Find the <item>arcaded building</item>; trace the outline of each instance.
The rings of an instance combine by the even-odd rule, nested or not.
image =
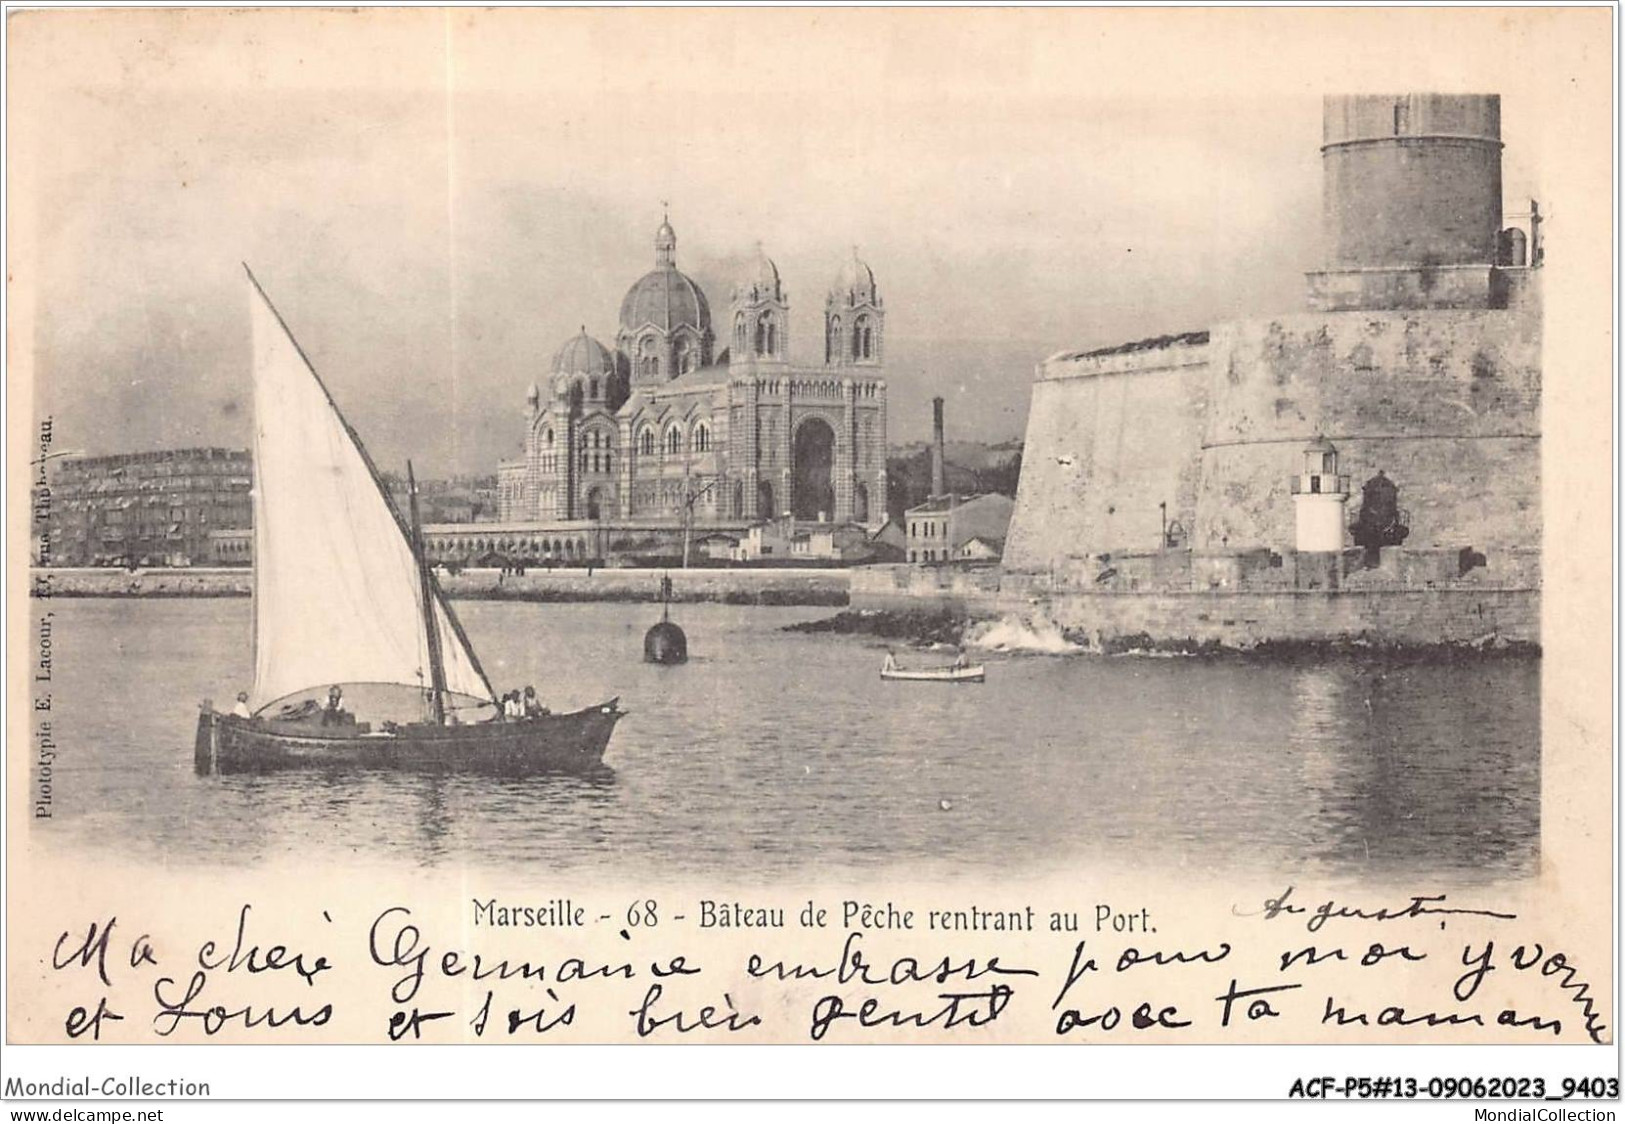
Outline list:
[[[1490,94],[1327,97],[1322,138],[1325,265],[1307,276],[1306,311],[1052,356],[1040,366],[1034,390],[1017,506],[1005,554],[1007,585],[1109,592],[1415,590],[1420,614],[1447,602],[1479,616],[1460,627],[1531,635],[1538,597],[1541,536],[1541,243],[1538,207],[1502,207],[1500,99]],[[1270,612],[1311,612],[1301,601],[1268,603]],[[1340,605],[1389,605],[1344,599]]]
[[[690,506],[697,527],[740,527],[777,518],[863,524],[883,522],[886,508],[885,308],[873,271],[853,253],[822,301],[821,364],[799,365],[790,361],[791,301],[776,265],[759,248],[747,272],[735,280],[719,320],[700,284],[678,268],[676,232],[664,220],[655,235],[653,268],[632,283],[620,305],[614,340],[605,344],[583,330],[561,344],[527,395],[524,457],[499,466],[501,522],[514,530],[505,537],[529,547],[536,527],[610,527],[629,543],[650,528],[671,528],[684,520]]]

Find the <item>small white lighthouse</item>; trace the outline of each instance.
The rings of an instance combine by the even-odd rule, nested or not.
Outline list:
[[[1296,548],[1299,553],[1320,552],[1340,552],[1345,546],[1345,510],[1349,497],[1349,478],[1338,474],[1338,454],[1334,444],[1318,436],[1303,449],[1302,472],[1292,478],[1291,486],[1296,512]]]

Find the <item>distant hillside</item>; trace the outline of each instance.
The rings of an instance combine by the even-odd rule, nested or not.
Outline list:
[[[496,475],[456,476],[447,479],[420,479],[418,483],[420,512],[424,524],[436,524],[495,521],[498,514]],[[381,476],[399,510],[405,513],[411,502],[405,480],[399,473],[384,471]]]
[[[947,462],[968,470],[977,471],[993,468],[1021,452],[1024,443],[1018,438],[992,443],[965,440],[959,441],[949,440],[944,443]],[[888,457],[899,458],[911,457],[922,453],[929,454],[930,443],[925,441],[911,441],[892,445],[888,453]]]
[[[948,490],[958,493],[979,493],[994,492],[1014,497],[1020,474],[1022,442],[1008,441],[993,444],[962,442],[946,442],[945,479]],[[924,501],[931,491],[931,453],[929,443],[911,443],[892,447],[888,456],[888,515],[899,520],[907,509]]]

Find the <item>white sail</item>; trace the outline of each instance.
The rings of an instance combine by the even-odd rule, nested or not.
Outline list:
[[[431,675],[417,559],[360,449],[318,379],[264,295],[250,277],[255,379],[254,482],[255,666],[252,705],[255,710],[291,695],[342,683],[400,684],[430,688]],[[491,689],[438,599],[434,606],[441,643],[447,691],[489,702]]]

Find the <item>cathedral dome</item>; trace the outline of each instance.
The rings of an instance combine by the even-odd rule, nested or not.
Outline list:
[[[577,374],[600,375],[613,373],[616,364],[611,352],[595,339],[588,335],[584,327],[579,333],[568,340],[555,353],[552,369],[555,374]]]
[[[668,334],[680,326],[688,326],[703,334],[709,332],[711,322],[709,306],[703,292],[695,282],[675,267],[676,237],[668,219],[664,218],[655,235],[656,268],[639,279],[628,291],[622,302],[619,321],[621,332],[634,332],[648,323]]]
[[[873,272],[859,257],[855,246],[850,260],[844,264],[831,288],[830,299],[832,303],[854,305],[879,302],[877,285]]]
[[[673,266],[665,266],[654,270],[645,275],[630,288],[622,302],[619,321],[622,331],[632,332],[650,322],[662,331],[668,333],[681,326],[689,326],[703,333],[711,328],[711,316],[708,302],[703,292],[693,280]]]

